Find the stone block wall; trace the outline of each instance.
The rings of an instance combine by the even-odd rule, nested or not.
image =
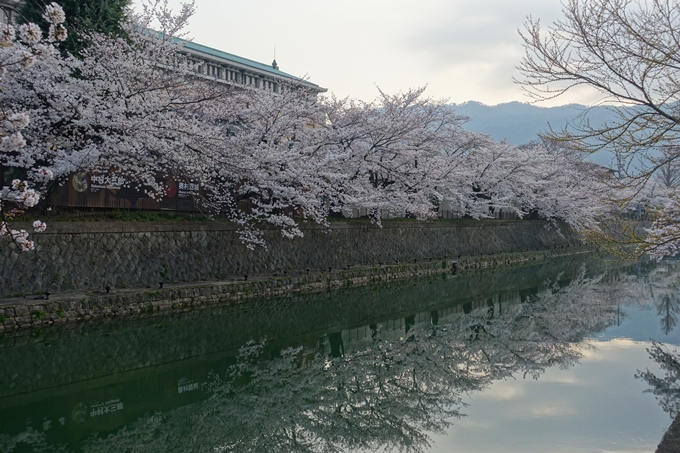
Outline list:
[[[312,224],[303,224],[304,238],[284,239],[275,229],[265,229],[263,235],[268,247],[250,250],[241,243],[235,225],[224,222],[147,223],[123,222],[52,222],[45,233],[32,235],[37,245],[35,252],[19,253],[13,243],[0,248],[0,297],[77,290],[99,290],[107,284],[115,288],[158,286],[158,281],[179,282],[224,279],[249,275],[292,274],[362,265],[392,264],[414,260],[455,258],[461,256],[548,249],[581,244],[581,238],[567,227],[549,228],[544,221],[439,221],[427,222],[405,221],[386,221],[381,228],[366,221],[333,222],[328,230]]]

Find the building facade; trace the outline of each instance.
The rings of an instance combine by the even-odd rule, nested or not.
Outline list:
[[[303,78],[294,76],[280,70],[275,59],[271,65],[261,63],[193,42],[186,42],[183,50],[188,62],[194,66],[198,76],[209,78],[219,82],[239,86],[243,86],[276,92],[280,92],[282,82],[292,83],[303,86],[316,92],[323,92],[327,90]]]

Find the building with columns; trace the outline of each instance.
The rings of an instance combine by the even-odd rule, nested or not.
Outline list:
[[[291,82],[305,87],[317,92],[323,92],[327,90],[305,79],[291,75],[280,70],[275,59],[271,65],[261,63],[193,42],[186,42],[183,50],[188,62],[196,67],[196,74],[220,82],[239,86],[243,86],[276,92],[280,92],[282,82]]]
[[[212,79],[218,82],[257,89],[261,89],[275,92],[280,92],[282,82],[294,83],[308,88],[317,93],[323,92],[327,90],[303,78],[294,76],[280,70],[275,59],[271,65],[258,62],[190,41],[186,41],[183,50],[187,63],[195,67],[197,76]],[[17,11],[23,0],[0,0],[0,22],[9,23],[15,23],[17,18]]]

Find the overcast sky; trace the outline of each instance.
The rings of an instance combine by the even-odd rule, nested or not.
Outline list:
[[[512,80],[523,52],[517,32],[528,14],[547,24],[559,17],[561,8],[560,0],[420,0],[345,0],[341,1],[317,0],[196,0],[197,12],[189,26],[189,34],[196,42],[261,62],[270,63],[275,55],[282,71],[306,77],[338,96],[372,100],[377,94],[376,85],[388,93],[426,85],[430,96],[447,99],[456,103],[474,100],[492,105],[505,102],[528,100]],[[587,103],[593,99],[580,96],[559,99],[554,105],[576,102]]]

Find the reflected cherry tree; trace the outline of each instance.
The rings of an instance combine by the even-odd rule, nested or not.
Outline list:
[[[656,342],[652,342],[652,346],[648,349],[651,359],[655,361],[659,366],[664,374],[662,377],[647,369],[644,371],[638,371],[636,377],[644,380],[652,387],[647,391],[653,393],[664,411],[668,412],[671,417],[677,416],[680,411],[680,353],[676,350],[672,350],[662,343]]]
[[[95,436],[87,442],[85,451],[93,452],[149,450],[153,451],[326,452],[366,450],[417,452],[429,448],[431,433],[444,433],[464,408],[463,396],[484,390],[495,380],[520,376],[537,379],[549,366],[568,367],[576,363],[589,345],[584,339],[613,323],[616,307],[606,299],[601,277],[589,278],[582,276],[564,287],[548,284],[539,294],[501,304],[488,302],[485,307],[451,316],[444,322],[410,329],[397,338],[374,326],[369,345],[361,350],[330,353],[311,347],[287,348],[270,357],[263,343],[250,343],[241,349],[237,362],[223,375],[215,375],[205,386],[213,395],[206,401],[169,412],[150,415],[109,436]]]
[[[657,453],[663,453],[677,451],[677,446],[680,439],[680,351],[675,347],[654,340],[647,350],[651,358],[660,368],[660,375],[647,369],[643,371],[639,370],[634,377],[646,381],[650,388],[645,391],[653,394],[661,407],[674,420],[666,432],[657,449]],[[680,308],[680,300],[678,293],[680,286],[680,278],[677,272],[677,262],[667,262],[650,272],[649,280],[649,293],[654,301],[660,319],[662,331],[667,335],[676,327]]]
[[[666,263],[653,271],[653,277],[650,284],[650,293],[654,301],[660,320],[661,328],[666,335],[670,334],[677,325],[680,312],[680,276],[674,270],[676,263]]]
[[[426,451],[431,445],[431,435],[444,433],[457,418],[464,416],[465,396],[483,391],[498,379],[539,378],[549,367],[567,368],[577,363],[585,350],[593,347],[588,339],[617,321],[619,304],[639,297],[641,284],[619,273],[608,273],[588,278],[584,269],[579,277],[567,283],[558,278],[544,284],[535,294],[512,293],[506,297],[472,301],[462,304],[463,309],[434,314],[425,322],[416,322],[414,317],[407,317],[403,329],[390,331],[380,324],[371,324],[368,335],[360,345],[342,343],[342,338],[331,332],[322,342],[281,349],[269,348],[266,342],[251,342],[241,348],[235,362],[224,372],[212,375],[200,387],[209,397],[205,400],[162,412],[150,413],[114,431],[90,436],[80,444],[79,450],[90,453],[120,451],[143,452],[332,452],[369,450],[415,452]],[[19,452],[18,445],[30,445],[33,451],[71,451],[67,445],[48,445],[44,433],[28,430],[17,435],[0,437],[0,452]]]
[[[657,363],[664,375],[658,375],[648,369],[638,372],[635,377],[645,380],[651,387],[648,391],[655,395],[661,407],[672,417],[677,416],[680,411],[680,353],[676,348],[653,340],[651,346],[647,349],[652,360]],[[647,278],[648,293],[655,305],[659,316],[662,330],[667,335],[676,327],[680,310],[680,276],[677,271],[678,264],[674,262],[668,262],[652,270]]]

